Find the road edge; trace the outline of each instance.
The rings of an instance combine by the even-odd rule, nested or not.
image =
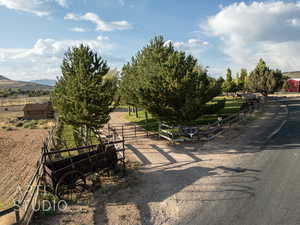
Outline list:
[[[285,105],[280,105],[280,107],[284,107],[285,111],[286,118],[282,121],[280,125],[268,136],[260,148],[261,149],[262,149],[267,145],[269,141],[273,139],[281,130],[287,122],[289,115],[288,105],[287,104]]]

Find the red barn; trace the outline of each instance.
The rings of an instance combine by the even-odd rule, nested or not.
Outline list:
[[[289,78],[288,81],[289,89],[288,87],[288,92],[300,92],[300,71],[296,71],[294,72],[289,72],[283,73],[283,75]]]
[[[300,82],[299,84],[300,80],[299,78],[290,78],[292,79],[288,79],[289,89],[288,87],[288,92],[300,92],[300,87],[299,89]]]

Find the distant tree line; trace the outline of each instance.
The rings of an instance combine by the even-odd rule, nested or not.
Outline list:
[[[249,74],[246,69],[241,69],[241,72],[236,75],[235,79],[232,78],[232,72],[230,68],[227,69],[226,80],[222,80],[222,91],[227,94],[229,93],[246,92],[256,92],[261,93],[264,97],[277,91],[284,90],[288,89],[287,77],[284,77],[281,71],[277,69],[273,70],[268,67],[263,59],[260,59],[255,69]]]
[[[47,90],[27,90],[17,89],[9,88],[7,89],[0,89],[0,97],[16,97],[22,95],[20,96],[35,97],[50,95],[51,91]]]

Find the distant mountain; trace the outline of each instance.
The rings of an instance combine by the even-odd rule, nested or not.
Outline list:
[[[42,79],[40,80],[33,80],[29,82],[40,84],[43,85],[51,86],[55,86],[56,82],[56,80],[46,79]]]
[[[6,89],[10,88],[13,89],[30,90],[49,90],[53,89],[53,87],[49,85],[45,85],[32,82],[18,81],[11,80],[2,75],[0,75],[0,89]]]
[[[2,75],[0,75],[0,80],[9,80],[9,79]]]

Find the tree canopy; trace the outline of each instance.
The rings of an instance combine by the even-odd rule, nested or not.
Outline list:
[[[278,90],[282,87],[282,74],[280,70],[273,70],[268,67],[263,59],[260,59],[255,69],[251,72],[247,82],[247,85],[251,91],[258,92],[265,96]]]
[[[228,68],[227,71],[226,75],[226,79],[224,83],[223,81],[222,88],[223,92],[229,93],[234,92],[238,91],[237,90],[237,86],[235,82],[233,80],[232,76],[232,72],[230,68]]]
[[[78,47],[73,47],[66,52],[61,66],[62,72],[62,76],[59,78],[52,95],[52,100],[55,107],[59,114],[60,119],[65,123],[71,125],[74,129],[74,133],[78,140],[83,136],[87,142],[87,137],[90,132],[98,133],[100,128],[109,121],[110,117],[109,115],[113,108],[112,108],[117,87],[117,80],[113,73],[109,73],[109,68],[106,62],[95,52],[87,46],[82,44]]]
[[[128,103],[139,105],[161,120],[176,124],[186,124],[198,118],[209,109],[210,106],[206,104],[220,93],[220,82],[209,78],[207,71],[197,64],[197,60],[193,56],[184,54],[186,53],[176,50],[171,42],[167,44],[162,36],[158,36],[151,40],[150,43],[133,57],[131,61],[123,67],[122,74],[122,94]]]

